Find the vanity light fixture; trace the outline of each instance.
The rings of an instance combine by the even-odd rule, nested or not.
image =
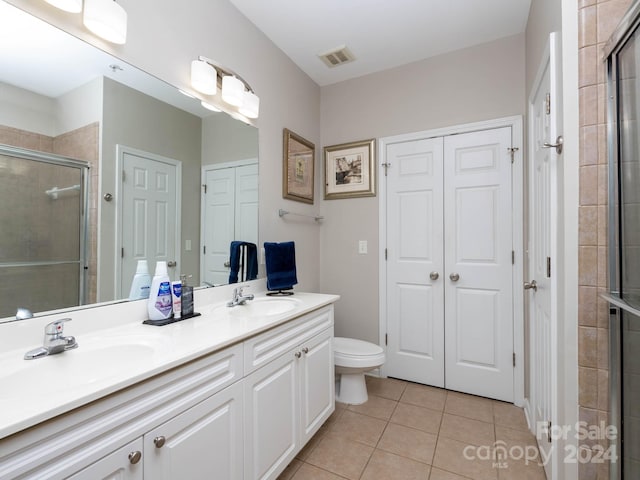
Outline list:
[[[221,97],[224,102],[233,106],[238,107],[238,111],[245,117],[254,119],[259,117],[259,99],[250,86],[244,79],[234,72],[221,66],[215,62],[205,57],[201,56],[196,60],[192,61],[191,68],[191,83],[193,88],[201,93],[208,95],[216,95],[218,86],[221,90]]]
[[[80,13],[82,10],[82,0],[45,0],[46,2],[59,9],[72,13]]]
[[[221,112],[222,110],[215,106],[209,103],[202,101],[201,100],[201,105],[206,109],[215,112]]]
[[[112,43],[119,44],[123,44],[126,42],[127,28],[127,14],[123,7],[116,3],[115,0],[84,0],[84,6],[83,23],[89,30],[98,36]]]

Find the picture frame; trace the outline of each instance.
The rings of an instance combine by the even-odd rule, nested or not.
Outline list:
[[[359,141],[324,147],[325,178],[324,199],[337,199],[361,197],[376,196],[375,138]]]
[[[314,204],[314,175],[315,145],[311,142],[307,140],[288,129],[284,127],[283,134],[283,198],[305,203]]]

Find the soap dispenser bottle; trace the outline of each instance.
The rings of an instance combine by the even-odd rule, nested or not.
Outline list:
[[[138,260],[136,272],[133,278],[129,296],[129,300],[147,299],[149,297],[151,281],[151,277],[149,273],[147,260]]]
[[[172,313],[172,304],[171,283],[167,271],[167,265],[166,261],[157,261],[156,266],[155,273],[151,283],[150,292],[147,307],[150,320],[159,320],[168,319]]]

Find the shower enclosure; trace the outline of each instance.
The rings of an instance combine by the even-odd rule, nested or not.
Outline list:
[[[44,311],[80,305],[86,303],[88,175],[89,163],[55,155],[0,145],[0,318],[14,316],[18,307],[24,307],[34,311]]]
[[[606,46],[609,104],[608,109],[609,179],[609,294],[607,298],[610,304],[609,347],[609,391],[610,421],[617,429],[618,435],[613,441],[619,460],[611,463],[610,479],[640,479],[640,29],[640,2],[634,2]]]

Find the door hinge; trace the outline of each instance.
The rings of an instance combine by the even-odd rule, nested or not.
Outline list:
[[[547,93],[545,99],[545,113],[548,115],[550,115],[551,111],[551,97],[550,93]]]
[[[515,351],[512,355],[513,368],[514,367],[516,366],[516,356]]]
[[[511,163],[513,164],[515,160],[515,153],[520,149],[517,147],[510,147],[507,149],[511,157]]]
[[[123,170],[122,173],[122,182],[124,182],[126,177],[125,170]]]
[[[388,334],[385,333],[385,346],[389,345],[388,344]]]
[[[511,253],[512,265],[516,264],[515,263],[515,252],[513,249]]]
[[[122,246],[121,251],[121,258],[124,258],[124,249]]]
[[[551,435],[552,427],[552,423],[549,419],[549,421],[547,421],[547,439],[548,443],[552,443],[552,433]]]
[[[388,258],[388,249],[386,248],[385,247],[384,254],[385,262]]]
[[[206,255],[206,246],[203,246],[203,254]]]
[[[547,278],[551,278],[551,259],[550,257],[546,257],[546,274]]]
[[[392,164],[384,162],[386,163],[382,163],[381,166],[384,167],[385,177],[387,176],[388,168],[390,168]]]
[[[203,191],[203,192],[206,196],[207,192],[207,185],[205,184],[202,185]]]

